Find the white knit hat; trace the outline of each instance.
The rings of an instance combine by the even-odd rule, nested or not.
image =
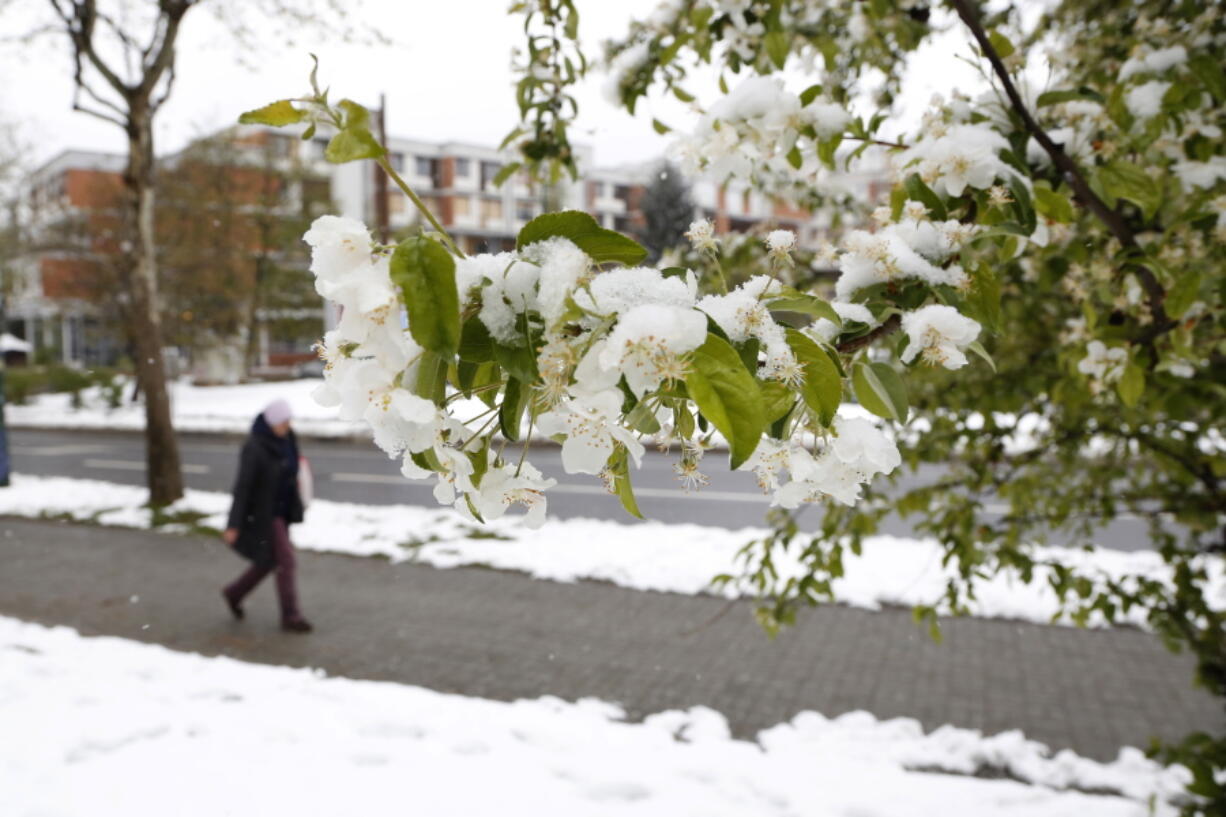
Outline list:
[[[292,419],[292,411],[288,402],[283,399],[277,399],[272,402],[263,410],[262,415],[264,419],[269,426],[276,426]]]

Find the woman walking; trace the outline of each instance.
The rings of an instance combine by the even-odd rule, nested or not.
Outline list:
[[[256,419],[242,450],[239,469],[233,490],[233,501],[223,540],[252,563],[246,572],[222,591],[232,615],[239,620],[244,617],[243,600],[269,573],[275,570],[282,629],[289,632],[308,633],[313,627],[301,614],[297,597],[294,550],[289,537],[289,525],[303,520],[304,505],[298,486],[299,456],[296,438],[290,424],[291,410],[286,400],[276,400],[269,404]]]

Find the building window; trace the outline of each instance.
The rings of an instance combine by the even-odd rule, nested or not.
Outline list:
[[[482,219],[486,221],[493,220],[500,220],[503,216],[503,205],[502,201],[494,199],[485,199],[481,201],[481,211]]]
[[[502,168],[501,164],[497,162],[482,161],[480,165],[481,173],[481,184],[482,188],[488,188],[492,186],[495,178]]]
[[[453,199],[453,214],[457,217],[470,215],[471,211],[470,200],[466,197],[457,197]]]
[[[530,221],[534,216],[534,208],[532,204],[521,203],[517,205],[516,214],[517,219],[521,221]]]
[[[462,176],[466,177],[470,175],[470,167],[471,161],[467,158],[456,158],[455,163],[455,172],[457,176]]]
[[[415,171],[417,176],[429,178],[433,176],[433,168],[434,164],[433,160],[427,157],[419,157],[415,158]]]
[[[392,152],[389,156],[389,161],[394,170],[398,172],[403,172],[405,164],[405,154],[402,152]]]

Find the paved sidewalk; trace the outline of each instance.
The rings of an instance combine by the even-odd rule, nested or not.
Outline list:
[[[403,682],[466,695],[508,700],[550,694],[569,699],[591,696],[623,703],[633,718],[666,709],[703,704],[726,714],[738,736],[749,736],[809,708],[832,715],[863,708],[880,717],[911,716],[931,728],[947,723],[992,733],[1016,727],[1050,746],[1110,760],[1121,745],[1146,746],[1151,735],[1174,738],[1193,730],[1226,727],[1221,706],[1191,686],[1191,661],[1169,653],[1150,635],[1130,630],[1090,631],[967,618],[946,622],[944,643],[935,645],[902,610],[875,612],[830,606],[802,615],[799,624],[771,642],[756,626],[745,603],[718,617],[726,603],[719,599],[633,591],[596,583],[560,584],[479,568],[444,570],[335,555],[301,553],[299,569],[305,610],[320,628],[312,636],[286,636],[277,631],[271,582],[249,601],[246,622],[231,622],[217,591],[244,565],[216,542],[199,538],[6,519],[0,521],[0,614],[162,644],[175,649],[268,663],[319,667],[331,674]]]

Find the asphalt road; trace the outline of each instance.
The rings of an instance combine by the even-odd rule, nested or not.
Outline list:
[[[726,714],[736,735],[746,737],[808,709],[832,716],[861,708],[881,717],[917,717],[928,730],[947,723],[992,733],[1020,727],[1029,738],[1104,760],[1113,759],[1122,745],[1147,746],[1151,736],[1173,740],[1197,728],[1218,733],[1224,725],[1220,702],[1193,685],[1191,656],[1170,653],[1150,634],[1131,629],[1085,630],[988,619],[945,619],[943,642],[935,643],[905,610],[868,611],[833,605],[802,611],[797,623],[772,641],[755,624],[750,601],[634,591],[603,583],[542,581],[507,572],[475,568],[446,569],[308,552],[298,553],[302,607],[318,628],[309,637],[279,633],[271,581],[249,598],[245,622],[233,622],[218,593],[245,565],[215,539],[0,518],[0,615],[74,627],[86,635],[115,635],[181,650],[274,664],[318,667],[331,674],[415,684],[445,692],[505,700],[551,694],[570,700],[591,696],[623,704],[632,720],[662,710],[704,705]]]
[[[694,494],[683,492],[673,470],[676,452],[669,457],[651,449],[633,478],[640,507],[647,519],[735,528],[760,525],[769,504],[750,473],[728,471],[719,452],[710,453],[711,465],[705,471],[712,483]],[[144,485],[144,436],[130,432],[9,429],[13,469],[19,473],[85,478]],[[372,504],[415,504],[433,506],[432,483],[407,481],[400,475],[398,463],[387,458],[370,441],[303,439],[301,448],[310,459],[316,480],[316,495],[324,499]],[[630,523],[634,521],[595,477],[564,474],[557,446],[543,446],[530,453],[534,464],[559,482],[549,493],[549,513],[560,518],[606,518]],[[236,470],[240,440],[232,435],[180,435],[181,455],[187,485],[202,490],[229,491]],[[1099,532],[1098,544],[1121,550],[1143,550],[1151,547],[1144,520],[1121,517]],[[900,477],[898,490],[937,479],[941,469],[929,467],[917,474]],[[883,532],[903,536],[914,534],[906,519],[888,519]],[[1068,541],[1057,532],[1050,537],[1055,544]],[[809,511],[808,522],[816,525],[818,514]]]

